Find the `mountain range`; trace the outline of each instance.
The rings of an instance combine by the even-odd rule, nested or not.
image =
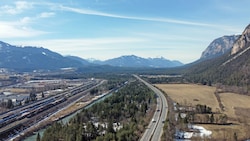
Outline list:
[[[0,68],[5,68],[17,70],[23,70],[50,69],[54,69],[70,67],[79,67],[81,66],[81,62],[77,61],[76,60],[67,58],[57,53],[41,47],[40,48],[36,47],[27,46],[23,47],[14,46],[7,43],[1,42],[0,43]]]
[[[62,68],[79,68],[89,66],[103,65],[107,66],[123,67],[150,68],[167,68],[179,66],[184,65],[178,61],[171,61],[164,58],[163,57],[159,58],[144,58],[133,55],[126,56],[122,56],[117,58],[111,59],[104,61],[89,61],[76,56],[63,56],[55,52],[49,50],[45,48],[39,47],[26,46],[22,47],[8,44],[0,41],[0,68],[5,68],[17,70],[23,70],[27,71],[34,70],[54,70]]]
[[[142,67],[159,68],[169,68],[174,67],[181,66],[184,64],[179,61],[174,60],[172,61],[166,59],[162,57],[160,58],[144,58],[133,55],[124,55],[126,56],[116,57],[118,58],[109,59],[104,61],[100,61],[98,60],[92,61],[92,63],[102,65],[106,65],[122,67]]]
[[[0,41],[0,68],[5,68],[17,70],[35,70],[39,69],[44,70],[56,70],[62,68],[78,68],[82,70],[90,72],[91,71],[98,70],[98,72],[105,70],[111,71],[113,70],[120,71],[126,69],[140,68],[141,70],[144,68],[166,68],[181,66],[176,69],[175,73],[179,72],[189,81],[196,83],[208,83],[206,82],[221,83],[227,85],[233,85],[247,87],[246,89],[250,91],[250,25],[248,25],[242,33],[241,35],[223,36],[212,41],[202,54],[200,59],[190,64],[184,65],[178,61],[171,61],[164,58],[144,58],[133,55],[129,55],[102,61],[95,60],[90,61],[74,56],[63,56],[57,53],[41,47],[35,47],[27,46],[23,47],[11,45]]]

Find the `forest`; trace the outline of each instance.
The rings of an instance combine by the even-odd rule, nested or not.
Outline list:
[[[146,128],[151,117],[155,109],[156,101],[155,94],[141,82],[134,80],[133,82],[129,82],[126,86],[114,93],[111,96],[87,109],[84,109],[69,121],[68,123],[64,124],[61,122],[57,122],[48,128],[47,128],[42,137],[38,133],[37,137],[37,141],[57,141],[61,140],[68,141],[88,141],[92,140],[101,141],[107,140],[128,141],[126,140],[134,141],[139,139]]]

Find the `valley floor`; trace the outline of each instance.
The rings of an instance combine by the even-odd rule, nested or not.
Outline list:
[[[206,129],[212,131],[212,135],[208,138],[218,140],[226,139],[227,140],[232,140],[236,138],[240,140],[243,139],[250,139],[250,106],[249,104],[250,100],[250,96],[242,95],[234,93],[218,93],[219,99],[216,95],[216,88],[208,86],[191,84],[156,84],[155,86],[162,90],[181,107],[194,107],[198,104],[207,106],[212,108],[212,112],[214,117],[214,122],[204,121],[207,115],[208,118],[212,114],[203,115],[199,115],[200,120],[202,121],[200,125]],[[221,116],[225,116],[226,120],[226,124],[219,123]]]

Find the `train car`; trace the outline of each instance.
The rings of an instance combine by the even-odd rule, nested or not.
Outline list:
[[[59,104],[67,100],[67,99],[68,98],[64,97],[62,98],[61,98],[53,102],[52,104],[55,105]]]
[[[5,121],[2,119],[0,119],[0,128],[4,126],[5,125]]]
[[[29,108],[30,112],[32,110],[34,110],[38,108],[48,104],[56,100],[53,98],[50,99],[45,101],[44,101],[34,105]]]
[[[21,114],[17,119],[18,120],[20,120],[25,118],[31,113],[28,111],[26,112]]]
[[[18,118],[19,113],[15,114],[12,114],[5,117],[1,119],[1,123],[0,126],[2,127],[15,121],[16,121],[17,116]]]
[[[56,99],[52,98],[48,100],[38,104],[39,105],[36,105],[33,107],[29,109],[29,114],[26,115],[27,118],[29,118],[43,111],[48,109],[49,108],[53,106],[53,104],[52,104],[55,100]]]

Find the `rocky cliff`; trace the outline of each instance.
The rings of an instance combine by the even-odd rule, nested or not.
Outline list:
[[[242,34],[236,42],[235,42],[231,51],[231,55],[238,53],[239,51],[250,46],[250,23],[245,29]]]
[[[202,54],[200,59],[208,59],[216,57],[222,55],[227,52],[229,52],[232,48],[235,42],[240,36],[241,35],[232,35],[230,36],[224,36],[216,39],[212,41]]]

